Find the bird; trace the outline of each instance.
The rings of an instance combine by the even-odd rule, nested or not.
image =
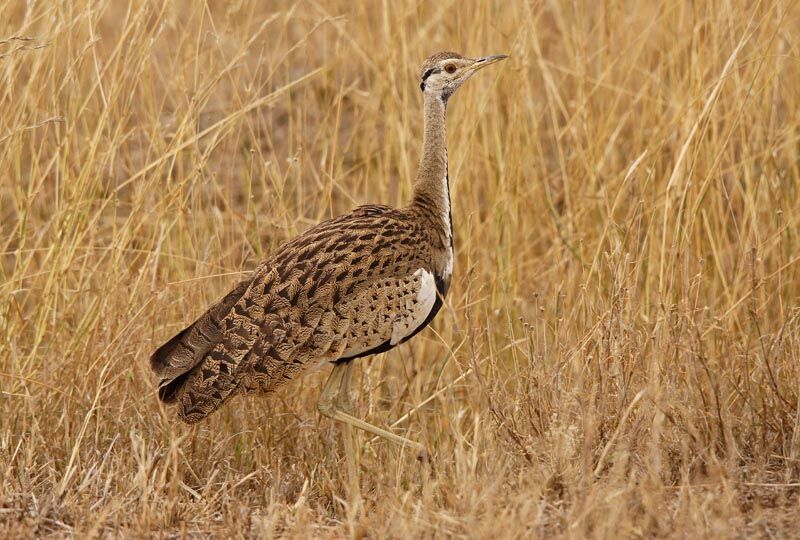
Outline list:
[[[362,205],[348,213],[322,222],[278,247],[246,278],[196,320],[157,349],[150,358],[150,367],[157,379],[158,397],[164,404],[176,406],[179,418],[190,425],[201,421],[235,396],[269,392],[326,364],[334,365],[318,400],[318,412],[329,418],[418,451],[420,456],[427,452],[423,445],[356,417],[349,390],[354,360],[385,352],[407,341],[429,325],[439,311],[450,286],[454,253],[445,123],[448,102],[456,90],[476,72],[507,57],[500,54],[471,59],[454,52],[438,52],[423,61],[419,86],[423,94],[424,128],[422,153],[408,205],[399,209],[381,205]]]

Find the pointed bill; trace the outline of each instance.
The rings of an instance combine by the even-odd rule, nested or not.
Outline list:
[[[481,58],[476,60],[472,67],[475,70],[481,69],[491,64],[495,63],[504,59],[508,58],[508,55],[501,54],[497,54]]]

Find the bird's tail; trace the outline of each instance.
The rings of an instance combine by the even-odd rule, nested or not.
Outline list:
[[[233,307],[246,291],[251,282],[243,281],[237,287],[185,329],[177,334],[154,352],[150,358],[150,367],[159,379],[158,394],[161,401],[170,404],[174,403],[183,395],[189,381],[198,377],[191,377],[198,369],[202,369],[204,361],[212,349],[224,340],[224,329],[221,322],[230,314]],[[191,418],[186,414],[185,407],[181,407],[180,415],[183,419],[192,422],[201,418]]]

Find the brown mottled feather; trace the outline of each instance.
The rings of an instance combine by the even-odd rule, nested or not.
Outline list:
[[[351,213],[321,223],[280,247],[258,267],[251,278],[243,282],[196,321],[157,350],[151,358],[151,367],[161,379],[160,396],[166,402],[177,402],[180,418],[194,423],[217,409],[234,395],[256,391],[269,392],[285,382],[320,364],[375,349],[389,340],[398,315],[409,309],[417,295],[412,276],[420,268],[433,272],[438,265],[436,246],[443,245],[433,226],[425,227],[427,213],[411,208],[396,210],[381,206],[361,206]]]

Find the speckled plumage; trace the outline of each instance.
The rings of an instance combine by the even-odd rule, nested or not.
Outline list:
[[[191,423],[201,420],[238,394],[266,393],[326,362],[348,365],[355,358],[383,352],[407,340],[429,324],[439,310],[450,283],[453,260],[453,244],[445,137],[446,99],[487,59],[471,60],[454,53],[440,53],[429,58],[423,66],[425,130],[423,152],[410,206],[396,210],[385,206],[360,206],[350,213],[325,221],[276,249],[253,273],[197,320],[158,349],[149,362],[159,381],[159,396],[163,402],[177,404],[180,418]],[[396,441],[408,441],[355,419],[347,414],[334,417]],[[339,391],[345,403],[347,376],[332,377],[331,392]],[[333,416],[332,400],[325,398],[319,409]],[[447,70],[458,63],[460,72],[450,75]]]
[[[322,223],[282,246],[257,268],[251,277],[243,282],[193,324],[157,351],[151,359],[152,369],[166,382],[159,394],[164,401],[177,403],[180,417],[189,423],[202,419],[236,394],[270,391],[322,362],[354,358],[388,349],[395,325],[408,324],[405,317],[414,304],[421,280],[413,274],[421,269],[440,274],[446,263],[446,247],[429,214],[419,208],[393,209],[382,206],[362,206],[350,213]],[[439,294],[446,295],[448,282],[439,281]]]

